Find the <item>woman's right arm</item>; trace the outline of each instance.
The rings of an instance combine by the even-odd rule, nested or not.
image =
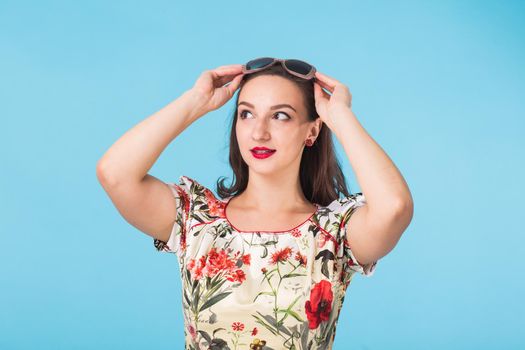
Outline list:
[[[181,96],[130,129],[111,146],[97,163],[96,172],[98,180],[119,212],[125,220],[144,233],[166,242],[172,230],[177,214],[176,202],[170,189],[167,184],[148,173],[167,145],[196,120],[210,111],[216,109],[229,100],[239,85],[242,76],[240,65],[222,66],[202,73],[192,89],[186,91]]]
[[[119,138],[106,152],[98,162],[96,170],[97,178],[119,212],[128,222],[141,231],[155,238],[167,241],[175,218],[176,210],[172,192],[164,182],[148,174],[151,168],[167,145],[202,115],[198,107],[198,96],[194,94],[192,90],[188,90],[178,98],[136,125]]]

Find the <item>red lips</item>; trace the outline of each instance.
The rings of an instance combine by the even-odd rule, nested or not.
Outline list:
[[[270,149],[266,147],[263,147],[257,146],[253,148],[252,147],[251,151],[264,150],[270,150],[275,151],[274,149]]]
[[[258,146],[251,149],[251,152],[254,157],[258,159],[262,159],[267,158],[274,154],[276,151],[277,150],[266,148],[268,147],[260,147]],[[263,153],[259,151],[261,151],[268,151],[270,152],[265,152]]]

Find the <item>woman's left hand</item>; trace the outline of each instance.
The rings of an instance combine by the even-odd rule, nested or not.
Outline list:
[[[316,80],[314,82],[314,93],[316,110],[322,121],[330,126],[332,116],[343,110],[350,110],[352,97],[348,87],[335,79],[317,71],[316,71],[315,76]],[[324,91],[322,87],[329,91],[331,95]]]

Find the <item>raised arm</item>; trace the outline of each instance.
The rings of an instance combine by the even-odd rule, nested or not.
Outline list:
[[[192,89],[186,91],[181,96],[133,127],[117,140],[106,152],[98,162],[96,169],[97,178],[119,212],[128,222],[143,232],[159,240],[167,241],[176,218],[176,204],[171,190],[166,183],[148,174],[151,168],[168,144],[196,120],[208,112],[221,106],[232,96],[241,80],[240,65],[221,67],[203,72]],[[222,86],[227,83],[232,83],[227,86]]]
[[[356,259],[362,264],[368,264],[380,259],[393,249],[408,226],[413,216],[413,200],[407,184],[398,169],[388,156],[366,131],[359,122],[351,109],[351,95],[347,87],[336,80],[316,71],[317,84],[314,88],[320,116],[324,116],[324,121],[334,133],[342,145],[350,163],[356,174],[357,180],[366,199],[366,204],[356,209],[350,217],[346,227],[346,238]],[[329,91],[331,95],[321,90],[321,86]]]
[[[200,116],[195,113],[196,97],[192,91],[188,90],[178,98],[167,105],[146,119],[142,120],[123,135],[109,148],[97,164],[96,170],[97,178],[119,212],[128,222],[143,232],[159,239],[167,239],[176,216],[175,205],[172,192],[164,182],[148,174],[148,172],[166,147],[173,140],[195,120]]]

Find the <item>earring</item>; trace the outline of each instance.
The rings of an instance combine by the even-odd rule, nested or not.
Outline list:
[[[310,139],[306,139],[305,142],[306,146],[311,147],[313,144],[315,142]]]

